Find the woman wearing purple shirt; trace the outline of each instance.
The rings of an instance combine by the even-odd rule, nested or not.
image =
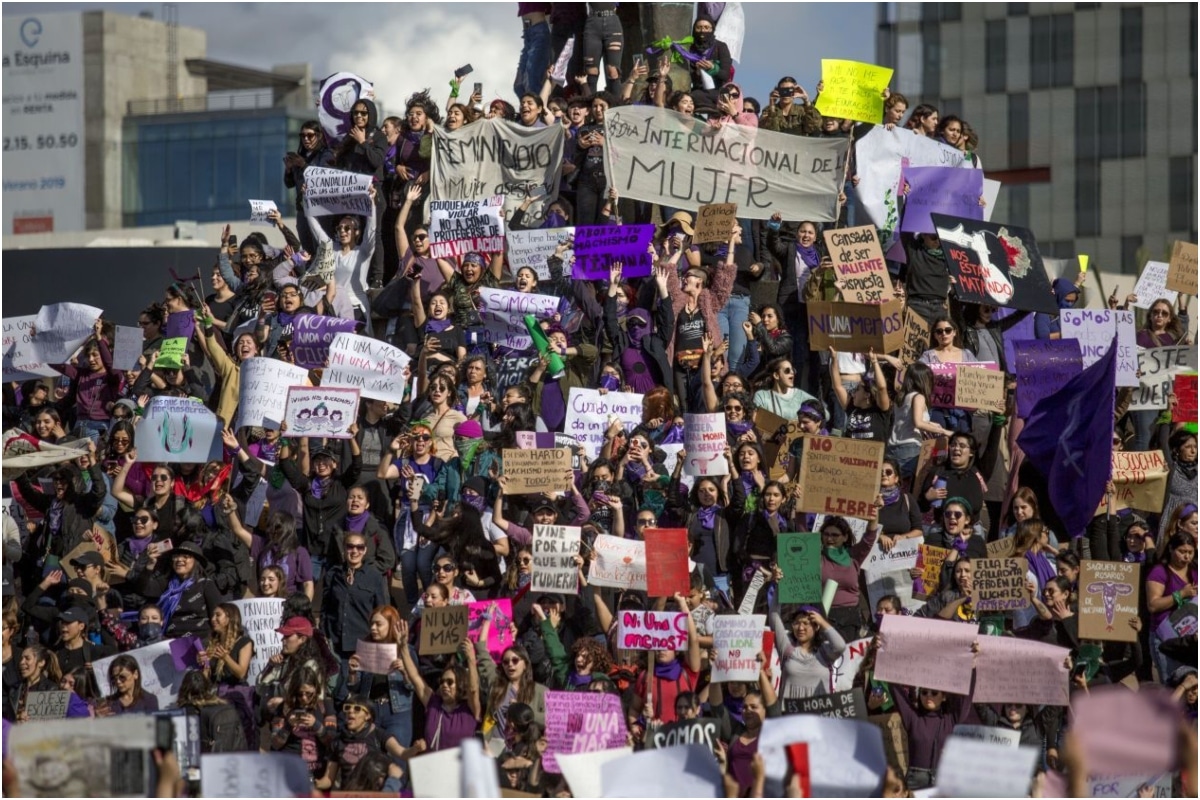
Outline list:
[[[430,751],[448,750],[459,746],[462,741],[475,735],[481,715],[479,685],[475,650],[468,641],[460,648],[466,659],[465,668],[452,663],[441,672],[436,692],[425,681],[412,657],[410,647],[398,648],[404,664],[404,671],[414,688],[414,692],[426,709],[424,739]],[[398,624],[400,640],[408,640],[410,627],[402,620]]]

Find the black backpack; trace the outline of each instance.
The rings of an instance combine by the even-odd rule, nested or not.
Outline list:
[[[231,704],[223,703],[200,707],[201,753],[218,753],[246,751],[247,745],[241,718],[237,711]]]

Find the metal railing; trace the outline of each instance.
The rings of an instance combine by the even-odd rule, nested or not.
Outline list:
[[[164,98],[145,100],[132,100],[127,103],[127,115],[137,116],[215,111],[269,109],[277,106],[271,91],[260,92],[224,95],[208,95],[177,98]]]

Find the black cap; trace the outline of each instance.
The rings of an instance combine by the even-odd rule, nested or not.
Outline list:
[[[552,605],[565,606],[566,604],[564,596],[556,593],[548,593],[537,596],[536,603],[541,606]]]
[[[79,622],[86,623],[88,620],[88,614],[84,609],[78,606],[72,605],[59,612],[59,622]]]
[[[81,578],[71,579],[67,584],[67,589],[78,589],[84,592],[89,597],[94,597],[94,588],[88,579]]]
[[[101,566],[105,563],[103,558],[99,552],[90,550],[81,553],[70,559],[70,564],[77,567],[96,566]]]
[[[319,447],[311,453],[310,460],[316,460],[317,458],[326,457],[336,462],[339,459],[332,449],[328,447]]]
[[[539,494],[533,498],[531,505],[531,511],[536,511],[544,508],[548,508],[557,511],[557,506],[553,498],[546,494]]]

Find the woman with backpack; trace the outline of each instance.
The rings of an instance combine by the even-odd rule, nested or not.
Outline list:
[[[202,670],[194,669],[184,673],[175,707],[195,712],[200,717],[200,753],[218,753],[244,751],[248,749],[241,719],[236,709],[218,696],[216,685],[210,681]]]

